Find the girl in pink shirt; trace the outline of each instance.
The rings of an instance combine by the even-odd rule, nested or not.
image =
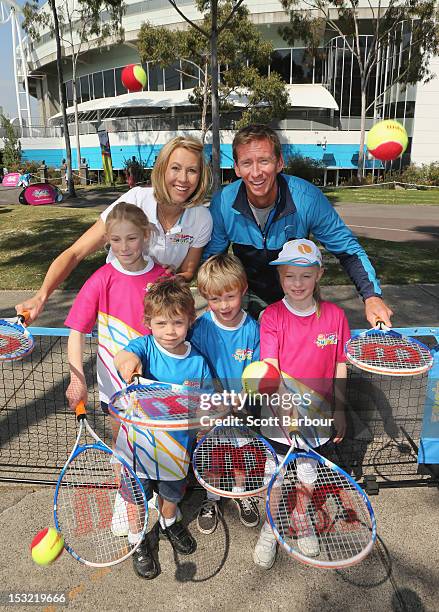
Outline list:
[[[343,439],[346,429],[344,406],[344,393],[347,371],[343,347],[350,336],[348,324],[344,311],[335,304],[321,300],[318,284],[323,274],[322,259],[318,248],[311,240],[299,239],[287,242],[276,260],[269,264],[278,266],[280,283],[285,295],[283,299],[267,307],[261,318],[260,337],[260,347],[261,359],[273,365],[282,375],[283,383],[279,392],[291,396],[292,390],[310,394],[312,402],[308,408],[305,402],[297,408],[297,417],[304,417],[308,410],[318,407],[320,415],[324,417],[324,408],[332,405],[335,395],[335,410],[333,414],[335,433],[334,442],[339,443]],[[296,515],[298,546],[307,556],[318,556],[320,551],[317,537],[307,511],[316,475],[314,460],[298,460],[298,474],[303,483],[303,495],[298,497],[295,510]],[[263,526],[254,554],[254,562],[267,570],[273,565],[276,554],[276,542],[267,521]],[[261,426],[261,432],[268,437],[280,454],[284,455],[290,448],[283,429],[271,427],[265,430]],[[307,431],[300,430],[311,446],[320,446],[329,440],[327,430],[317,431],[312,427],[312,435]],[[262,407],[262,416],[271,416],[269,405]]]

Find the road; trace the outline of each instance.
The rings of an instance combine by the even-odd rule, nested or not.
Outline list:
[[[398,242],[413,241],[439,241],[439,206],[393,205],[386,205],[372,204],[368,205],[356,203],[344,203],[335,205],[337,211],[346,223],[357,235],[365,237]]]
[[[398,242],[413,241],[434,241],[439,240],[439,206],[432,206],[424,205],[420,206],[407,204],[401,205],[389,205],[353,203],[334,204],[337,211],[354,233],[360,236]],[[120,196],[124,191],[121,187],[117,189],[78,191],[79,197],[71,200],[65,199],[60,206],[75,207],[97,207],[102,210]],[[16,204],[21,189],[5,189],[0,186],[0,205]]]

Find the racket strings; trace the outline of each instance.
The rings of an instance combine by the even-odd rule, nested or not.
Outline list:
[[[223,428],[210,432],[194,452],[193,461],[195,475],[205,487],[221,494],[251,495],[267,488],[276,466],[276,461],[270,448],[255,434],[249,430],[244,432],[233,428]]]
[[[57,499],[56,510],[59,527],[67,543],[79,557],[91,563],[100,564],[109,564],[121,559],[128,554],[130,549],[127,538],[119,536],[128,534],[128,530],[138,533],[142,531],[145,519],[142,491],[136,480],[130,476],[128,471],[117,464],[112,464],[110,454],[94,449],[88,449],[79,453],[68,466],[62,480]]]
[[[112,400],[111,404],[112,410],[122,418],[126,418],[133,421],[144,422],[170,420],[177,422],[181,421],[185,423],[204,414],[200,409],[200,400],[199,395],[192,393],[177,392],[169,388],[164,388],[156,387],[152,388],[140,386],[134,389],[130,388],[125,392],[121,392]]]
[[[32,351],[34,344],[32,337],[24,331],[11,324],[5,322],[0,324],[0,359],[12,360],[23,356]]]
[[[305,485],[298,479],[295,461],[291,461],[273,484],[268,502],[268,507],[279,541],[291,555],[307,556],[307,552],[303,545],[303,538],[313,538],[317,545],[314,552],[316,565],[350,565],[349,561],[355,557],[359,560],[368,554],[373,538],[373,526],[369,511],[362,495],[346,477],[321,463],[316,466],[317,476],[312,485]]]
[[[404,371],[408,372],[430,367],[432,360],[431,353],[428,348],[416,342],[413,342],[406,338],[378,332],[373,334],[373,332],[363,336],[361,335],[350,340],[348,344],[348,354],[354,361],[368,366],[372,368]]]

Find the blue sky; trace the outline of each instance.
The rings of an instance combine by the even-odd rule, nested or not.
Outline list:
[[[12,43],[11,25],[9,21],[6,25],[0,25],[0,57],[2,58],[0,76],[0,103],[7,115],[12,118],[17,116],[17,107],[15,89],[13,67]],[[37,114],[36,105],[32,104],[31,111],[34,118]],[[24,6],[26,0],[16,0],[17,4]]]

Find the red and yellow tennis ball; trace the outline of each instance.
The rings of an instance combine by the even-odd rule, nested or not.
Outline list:
[[[146,86],[147,80],[147,76],[145,71],[141,65],[135,64],[130,64],[123,68],[121,75],[121,79],[122,83],[126,89],[130,92],[136,92],[141,91]]]
[[[372,156],[382,161],[389,161],[394,160],[401,156],[405,151],[408,145],[408,136],[406,131],[402,124],[394,120],[384,120],[375,124],[368,133],[367,140],[367,149]]]
[[[270,394],[274,393],[278,390],[280,383],[280,375],[276,368],[272,365],[263,361],[255,361],[246,367],[242,375],[242,382],[244,391],[250,394]]]
[[[45,566],[49,565],[55,561],[60,555],[64,548],[64,538],[56,529],[51,527],[52,528],[46,528],[37,534],[32,541],[31,546],[31,550],[32,558],[37,565]]]

